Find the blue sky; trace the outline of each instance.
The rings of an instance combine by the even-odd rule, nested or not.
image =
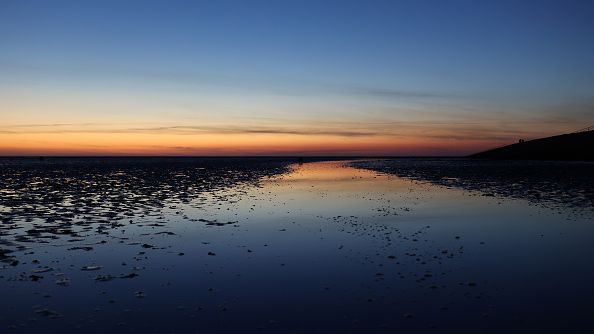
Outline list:
[[[382,137],[394,136],[394,154],[398,154],[398,139],[441,138],[454,148],[461,143],[447,139],[448,134],[461,134],[467,142],[502,143],[510,136],[533,137],[567,131],[594,122],[594,1],[212,1],[5,1],[0,2],[0,90],[0,130],[7,133],[80,132],[124,132],[142,117],[149,129],[186,125],[207,127],[211,133],[260,129],[290,133],[313,127],[312,135],[330,135],[344,128]],[[464,151],[435,146],[425,153],[454,153]],[[48,131],[52,124],[69,124],[68,132],[57,128]]]

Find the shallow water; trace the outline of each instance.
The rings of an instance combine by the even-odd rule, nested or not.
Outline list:
[[[396,158],[394,159],[374,159],[354,161],[352,165],[358,167],[396,175],[404,178],[425,181],[438,185],[482,192],[486,196],[498,196],[521,199],[525,199],[535,204],[552,208],[560,207],[573,208],[576,215],[594,213],[594,162],[566,161],[524,161],[488,160],[461,158]]]
[[[177,180],[151,183],[149,192],[133,192],[135,182],[121,187],[122,201],[110,201],[110,189],[89,208],[65,205],[76,200],[70,197],[45,198],[42,204],[32,191],[33,211],[25,209],[27,191],[18,196],[19,202],[3,202],[2,249],[6,250],[0,271],[0,327],[15,332],[65,332],[76,330],[100,333],[108,331],[169,333],[204,332],[371,332],[420,331],[451,332],[551,330],[593,330],[594,270],[589,261],[594,249],[594,217],[588,213],[576,215],[573,208],[534,206],[529,200],[480,196],[477,192],[445,187],[352,167],[349,162],[320,162],[288,165],[277,161],[273,170],[252,166],[247,169],[259,171],[238,179],[234,174],[247,172],[224,165],[233,172],[221,175],[216,166],[209,169],[210,178],[223,181],[197,189],[190,188],[201,178],[194,167],[173,173],[184,180],[190,173],[190,181],[184,182],[182,201]],[[54,220],[36,217],[50,207]],[[54,217],[73,214],[70,220],[58,221]],[[98,205],[109,203],[109,210],[95,210]],[[82,180],[93,173],[76,174]],[[67,223],[67,231],[56,227]]]

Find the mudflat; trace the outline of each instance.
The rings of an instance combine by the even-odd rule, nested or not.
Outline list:
[[[363,332],[392,333],[396,331],[473,332],[532,331],[536,330],[583,331],[594,329],[594,290],[589,288],[594,276],[588,257],[594,250],[594,219],[591,189],[592,170],[589,165],[578,164],[557,168],[543,167],[538,174],[539,164],[508,165],[452,159],[325,161],[298,163],[288,159],[163,159],[157,158],[31,160],[7,159],[0,162],[0,295],[0,329],[17,333],[83,331],[88,333],[123,332],[161,333],[218,332]],[[565,180],[546,174],[572,167]],[[509,180],[515,174],[525,182]]]

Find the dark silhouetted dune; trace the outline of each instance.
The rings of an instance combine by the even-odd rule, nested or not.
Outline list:
[[[594,161],[594,130],[573,133],[526,141],[482,152],[470,155],[471,158],[505,160],[556,160],[579,161]]]

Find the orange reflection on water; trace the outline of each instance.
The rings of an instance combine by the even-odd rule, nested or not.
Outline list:
[[[410,188],[411,181],[389,175],[378,173],[370,170],[354,168],[350,166],[350,161],[329,161],[327,162],[322,162],[295,164],[291,166],[291,171],[289,174],[282,176],[282,182],[288,184],[295,188],[321,188],[326,190],[350,192],[354,191],[371,192],[384,192],[391,189],[395,191],[404,188]]]

